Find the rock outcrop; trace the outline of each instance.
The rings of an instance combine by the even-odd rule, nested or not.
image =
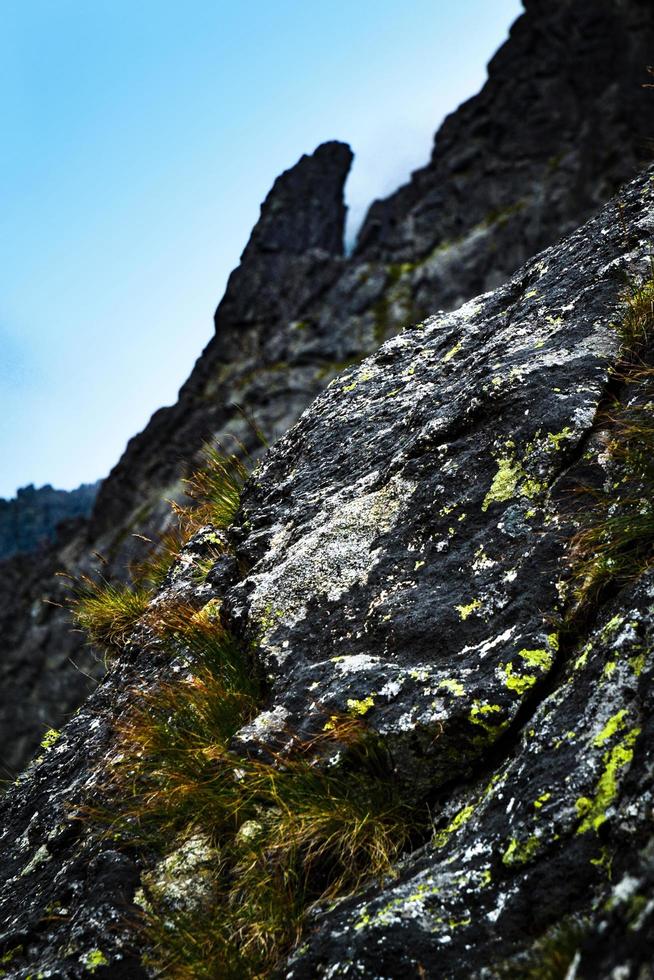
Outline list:
[[[263,206],[261,216],[215,316],[216,333],[180,393],[178,404],[155,413],[147,428],[130,442],[123,457],[103,484],[90,521],[43,561],[43,573],[32,576],[33,587],[0,611],[0,627],[14,638],[4,653],[3,673],[9,694],[0,731],[4,765],[15,771],[37,746],[41,723],[31,724],[24,703],[45,704],[55,727],[79,703],[77,682],[70,684],[71,697],[59,696],[69,683],[68,654],[89,673],[98,675],[102,669],[84,654],[64,612],[55,606],[40,607],[34,624],[29,615],[42,595],[61,603],[61,585],[49,575],[53,563],[74,575],[93,569],[95,551],[106,557],[105,575],[124,580],[128,561],[144,546],[134,533],[155,537],[169,519],[166,499],[183,497],[182,478],[195,467],[202,444],[211,439],[229,445],[234,437],[255,457],[261,450],[255,427],[274,442],[339,372],[378,348],[383,340],[438,309],[454,309],[477,293],[497,285],[531,256],[580,223],[634,173],[649,153],[645,137],[651,133],[651,95],[642,88],[654,43],[654,11],[647,0],[570,0],[552,5],[532,0],[489,67],[489,78],[481,93],[448,118],[437,135],[432,161],[386,202],[375,202],[365,220],[353,256],[343,256],[343,188],[352,155],[344,144],[328,143],[279,178]],[[47,658],[53,648],[68,651],[54,677]],[[5,569],[8,594],[15,571]]]
[[[37,489],[32,485],[18,489],[16,497],[9,500],[0,499],[0,561],[16,554],[32,552],[55,540],[58,525],[64,521],[89,517],[98,491],[99,483],[82,485],[73,491],[56,490],[50,484]]]
[[[654,352],[650,255],[654,224],[654,170],[649,170],[581,229],[526,264],[507,284],[447,314],[432,317],[389,340],[372,356],[338,376],[262,461],[246,486],[237,520],[224,539],[210,528],[194,536],[99,688],[2,802],[1,910],[5,976],[140,977],[141,933],[133,931],[139,882],[153,876],[156,850],[102,832],[88,806],[100,807],[116,767],[141,765],[115,730],[144,691],[191,690],[195,668],[192,650],[174,658],[163,648],[153,625],[172,597],[201,612],[221,601],[223,622],[254,655],[266,678],[267,694],[260,714],[236,734],[230,749],[243,759],[269,751],[270,764],[282,767],[295,742],[310,748],[316,769],[345,765],[321,737],[335,718],[354,717],[383,745],[406,804],[428,815],[428,830],[407,843],[395,875],[312,912],[301,944],[278,974],[290,978],[439,976],[443,978],[529,976],[550,957],[569,978],[644,978],[651,969],[653,599],[651,501],[634,474],[649,473],[647,460],[620,459],[620,440],[635,437],[619,413],[640,402],[650,414]],[[642,500],[635,513],[649,519],[648,551],[636,550],[639,564],[618,576],[608,564],[603,589],[574,584],[573,532],[588,526],[588,501],[607,493],[620,512],[623,486]],[[230,540],[235,559],[198,574],[215,541]],[[191,815],[195,842],[210,816],[200,806]],[[213,759],[211,742],[194,750]],[[183,874],[175,883],[175,901],[185,886]],[[645,320],[628,320],[636,307]],[[585,485],[593,498],[573,493]]]

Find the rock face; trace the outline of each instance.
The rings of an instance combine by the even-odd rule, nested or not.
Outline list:
[[[32,552],[55,539],[57,526],[63,521],[81,517],[89,517],[97,494],[99,483],[82,485],[73,491],[55,490],[50,484],[37,489],[32,485],[18,489],[15,499],[0,501],[0,561],[19,553]]]
[[[228,431],[252,447],[253,435],[243,418],[235,426],[235,405],[242,405],[260,421],[271,438],[281,435],[308,402],[303,386],[309,387],[321,355],[305,350],[304,386],[301,367],[288,385],[288,333],[302,336],[309,326],[299,321],[307,307],[335,281],[342,257],[345,214],[343,188],[353,156],[345,144],[334,142],[321,145],[313,155],[304,157],[275,181],[238,266],[229,279],[227,291],[215,314],[215,334],[181,390],[177,404],[156,413],[143,433],[133,439],[101,491],[90,524],[90,536],[102,540],[124,524],[125,516],[143,508],[145,492],[154,498],[156,528],[169,508],[159,502],[164,487],[179,494],[178,479],[192,456],[209,440]],[[260,419],[255,411],[265,400],[266,415]],[[152,520],[150,513],[139,518],[139,527]],[[275,373],[285,380],[274,385]]]
[[[41,725],[31,725],[24,701],[47,704],[54,726],[79,703],[76,683],[70,684],[71,698],[50,695],[68,687],[68,653],[91,675],[102,671],[82,651],[64,612],[51,605],[36,612],[37,629],[29,615],[42,595],[61,602],[61,585],[50,576],[53,563],[75,575],[92,568],[94,551],[106,557],[105,575],[124,579],[127,563],[142,547],[133,533],[155,536],[169,520],[166,499],[183,497],[182,477],[195,466],[203,442],[238,440],[255,456],[262,450],[252,420],[270,441],[280,438],[337,373],[378,348],[382,341],[438,309],[452,310],[477,293],[501,283],[528,258],[578,225],[636,171],[648,155],[646,137],[652,133],[651,95],[642,88],[654,43],[654,11],[648,0],[567,0],[561,3],[530,2],[489,67],[489,78],[481,93],[448,118],[437,135],[432,161],[387,201],[373,204],[352,256],[343,256],[343,187],[352,156],[347,146],[328,142],[280,177],[275,183],[215,317],[216,334],[197,363],[175,406],[158,411],[144,431],[133,439],[101,489],[90,520],[43,562],[42,573],[32,575],[33,588],[0,610],[0,628],[15,639],[4,652],[3,671],[11,691],[0,730],[5,765],[15,771],[37,745]],[[55,678],[48,666],[47,650],[68,650]],[[8,599],[17,573],[5,568]]]
[[[654,216],[654,170],[649,170],[581,229],[526,264],[507,284],[451,313],[434,316],[385,343],[377,353],[339,376],[265,458],[245,487],[239,517],[230,533],[237,561],[200,583],[192,567],[204,553],[210,529],[192,539],[174,576],[150,606],[155,616],[173,587],[196,608],[223,597],[223,615],[236,635],[253,647],[270,685],[265,711],[233,741],[236,753],[269,746],[284,754],[289,731],[311,739],[335,712],[360,717],[386,746],[408,803],[429,808],[433,832],[407,849],[394,876],[317,912],[298,950],[278,973],[290,978],[436,976],[446,978],[529,976],[550,957],[569,978],[644,978],[651,973],[652,787],[652,672],[654,668],[654,583],[651,567],[597,594],[573,629],[558,629],[569,599],[570,536],[581,516],[575,487],[610,488],[621,475],[608,449],[617,402],[632,399],[617,325],[625,318],[624,284],[649,280]],[[93,821],[74,819],[80,808],[99,801],[117,755],[112,728],[139,692],[173,682],[181,670],[142,623],[100,687],[2,803],[1,911],[6,975],[144,977],[130,925],[140,874],[151,875],[151,855],[96,834]],[[641,367],[653,365],[652,337],[638,352]],[[334,765],[317,748],[315,765]]]
[[[469,100],[446,120],[437,135],[430,164],[414,173],[410,182],[388,198],[373,205],[359,234],[357,254],[411,263],[445,245],[457,264],[443,306],[497,284],[539,249],[563,236],[607,199],[642,158],[651,135],[650,116],[642,91],[642,67],[651,63],[651,5],[646,2],[597,2],[524,0],[526,14],[512,26],[510,38],[490,62],[488,81],[479,95]]]

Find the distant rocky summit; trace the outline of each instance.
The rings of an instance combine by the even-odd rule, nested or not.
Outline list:
[[[259,220],[215,314],[215,334],[181,390],[176,405],[157,411],[143,432],[135,436],[101,488],[90,518],[26,568],[19,562],[5,562],[0,575],[0,629],[7,638],[0,667],[6,696],[0,723],[3,765],[16,772],[37,748],[46,717],[55,728],[73,711],[102,667],[71,629],[69,615],[55,604],[65,599],[62,580],[52,576],[57,568],[75,576],[99,568],[95,553],[104,556],[103,575],[124,582],[129,562],[145,552],[143,537],[155,538],[171,519],[166,499],[184,500],[183,480],[197,465],[205,442],[240,445],[255,458],[262,452],[257,427],[271,443],[281,438],[331,380],[379,348],[382,342],[439,310],[455,310],[472,297],[501,284],[528,259],[579,225],[651,159],[652,95],[643,87],[654,48],[654,8],[648,0],[525,0],[525,10],[489,66],[489,77],[481,92],[449,117],[436,135],[432,160],[387,200],[373,203],[350,257],[343,252],[344,186],[353,155],[344,143],[327,142],[279,177],[263,205]]]
[[[9,500],[0,499],[0,561],[16,554],[32,552],[55,539],[57,527],[64,521],[76,518],[86,518],[90,515],[100,483],[84,484],[72,491],[56,490],[49,484],[37,489],[32,485],[18,489],[16,497]]]

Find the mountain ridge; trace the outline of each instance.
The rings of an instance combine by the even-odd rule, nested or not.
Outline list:
[[[58,525],[67,520],[88,517],[92,509],[101,481],[82,485],[70,491],[55,489],[50,483],[37,488],[32,484],[19,488],[13,498],[0,500],[0,561],[16,554],[34,551],[44,544],[55,540]]]

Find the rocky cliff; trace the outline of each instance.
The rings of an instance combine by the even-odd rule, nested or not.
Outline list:
[[[68,661],[71,656],[86,673],[100,673],[101,666],[88,661],[64,611],[37,603],[42,595],[60,603],[62,587],[48,575],[54,564],[75,575],[93,569],[95,551],[106,557],[105,575],[124,579],[127,563],[143,546],[133,533],[156,536],[169,518],[165,498],[183,498],[182,478],[197,464],[199,452],[208,439],[228,444],[233,437],[255,455],[261,450],[255,426],[271,441],[281,436],[337,373],[379,347],[383,340],[438,309],[454,309],[475,294],[499,284],[529,257],[580,223],[640,167],[648,155],[647,138],[651,132],[651,97],[642,87],[654,40],[654,11],[646,0],[572,0],[549,5],[532,0],[489,67],[489,78],[481,93],[448,118],[437,135],[431,162],[389,199],[372,205],[352,257],[343,256],[343,188],[352,156],[345,145],[329,142],[278,178],[262,208],[261,217],[215,315],[216,334],[197,363],[175,406],[159,411],[131,444],[102,487],[89,523],[43,559],[43,568],[16,600],[12,591],[15,571],[6,569],[1,627],[14,638],[5,652],[3,672],[9,694],[0,725],[5,765],[15,770],[38,743],[41,719],[34,725],[32,703],[55,724],[79,703],[80,681]]]
[[[97,494],[99,483],[82,485],[73,491],[56,490],[50,484],[37,489],[32,485],[18,489],[16,497],[9,500],[0,499],[0,561],[16,554],[35,551],[45,544],[54,541],[58,525],[64,521],[89,516]]]
[[[339,375],[259,464],[241,494],[223,462],[205,483],[223,520],[193,533],[156,591],[117,603],[114,590],[102,588],[83,597],[77,614],[114,657],[109,675],[62,732],[49,734],[43,754],[2,801],[2,943],[4,976],[219,977],[502,977],[643,978],[651,975],[653,599],[654,285],[650,260],[654,230],[654,170],[649,170],[579,230],[527,263],[506,284],[448,314],[430,317],[385,342],[375,354]]]

